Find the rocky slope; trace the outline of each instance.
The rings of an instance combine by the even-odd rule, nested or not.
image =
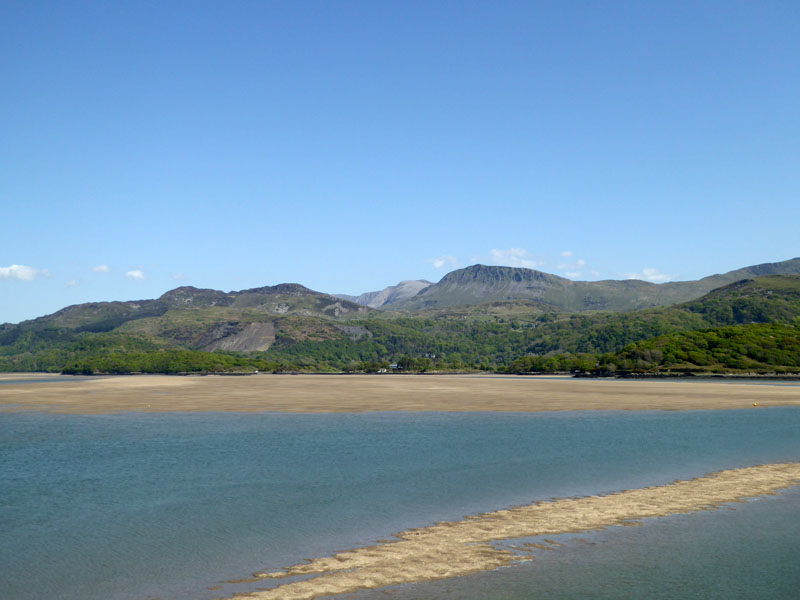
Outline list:
[[[344,299],[355,302],[359,304],[373,308],[380,308],[389,306],[410,298],[416,295],[425,288],[429,287],[432,283],[425,280],[408,280],[399,282],[397,285],[387,287],[382,290],[364,293],[358,296],[351,296],[343,294],[335,294],[335,296]]]

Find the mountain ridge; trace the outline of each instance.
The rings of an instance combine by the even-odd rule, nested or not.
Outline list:
[[[241,368],[335,372],[387,368],[393,362],[402,362],[405,369],[457,369],[502,370],[520,358],[519,370],[569,370],[585,359],[593,365],[600,354],[619,351],[631,343],[686,331],[769,323],[800,326],[800,275],[774,275],[736,281],[688,303],[626,312],[557,312],[536,301],[491,302],[475,306],[410,313],[378,311],[362,307],[360,313],[337,318],[331,307],[346,301],[322,294],[308,294],[300,287],[269,287],[236,296],[193,288],[178,289],[162,299],[121,303],[90,303],[67,308],[46,318],[16,326],[0,327],[0,371],[57,371],[93,373],[210,371]],[[761,347],[771,360],[782,360],[767,336],[745,336],[755,344],[749,354],[757,359]],[[276,313],[260,296],[283,302],[296,301],[286,313]],[[246,299],[245,306],[201,306],[224,297],[226,303]],[[537,281],[537,274],[519,272],[521,283]],[[325,302],[328,311],[311,313],[312,302]],[[550,358],[559,353],[573,356],[564,364]],[[485,271],[476,278],[498,276],[497,271]],[[683,340],[705,339],[705,332]],[[549,279],[540,273],[538,282]],[[582,352],[595,358],[580,357]]]
[[[167,291],[158,298],[126,301],[93,302],[70,305],[50,314],[16,324],[3,324],[2,328],[9,331],[19,326],[53,326],[95,332],[111,330],[129,321],[161,316],[171,310],[217,308],[280,315],[298,314],[334,318],[367,314],[372,309],[329,294],[315,291],[295,283],[284,283],[273,286],[266,286],[231,292],[188,286],[183,286]]]
[[[542,302],[555,310],[579,312],[597,310],[624,311],[686,302],[700,297],[713,289],[735,281],[759,276],[800,274],[800,257],[784,261],[749,266],[725,273],[708,276],[698,280],[676,282],[654,283],[635,279],[590,281],[575,281],[540,271],[518,267],[494,266],[477,264],[450,272],[437,283],[427,287],[411,298],[394,304],[390,309],[411,312],[427,309],[459,306],[497,301],[534,300]]]
[[[590,281],[575,281],[544,272],[525,268],[476,264],[446,273],[437,284],[419,280],[407,280],[379,291],[361,294],[362,303],[351,300],[352,296],[319,292],[294,282],[227,292],[183,285],[166,292],[158,298],[126,301],[92,302],[67,306],[53,313],[16,324],[0,323],[0,332],[12,330],[20,325],[61,326],[88,331],[108,331],[128,321],[160,316],[170,310],[181,308],[227,308],[279,315],[298,314],[338,319],[364,315],[378,305],[379,310],[412,313],[424,310],[475,305],[492,302],[534,301],[545,309],[570,312],[599,311],[623,311],[682,303],[698,298],[714,289],[738,280],[761,276],[800,274],[800,257],[783,261],[753,265],[724,273],[711,275],[698,280],[655,284],[635,279]]]

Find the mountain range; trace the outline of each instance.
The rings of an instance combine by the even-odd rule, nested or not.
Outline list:
[[[379,291],[365,293],[358,296],[338,296],[373,308],[410,311],[508,301],[526,300],[535,301],[552,310],[569,311],[601,310],[622,311],[674,304],[698,298],[713,289],[738,280],[761,276],[781,274],[800,274],[800,257],[785,261],[749,266],[722,274],[711,275],[695,281],[672,282],[657,284],[634,279],[593,281],[575,281],[532,269],[478,264],[449,272],[435,285],[423,280],[406,281]]]
[[[800,323],[800,257],[786,261],[756,265],[692,281],[657,284],[634,280],[586,282],[573,281],[539,271],[510,267],[475,265],[448,273],[437,284],[416,279],[350,299],[318,292],[293,283],[228,292],[184,286],[167,292],[157,299],[72,305],[46,316],[16,324],[0,324],[0,370],[60,370],[76,361],[118,356],[114,372],[134,353],[195,352],[169,372],[194,369],[201,357],[204,365],[214,364],[196,353],[229,353],[225,367],[257,364],[251,360],[270,361],[273,369],[339,370],[354,364],[379,364],[388,360],[445,360],[449,368],[497,369],[520,357],[568,353],[604,353],[620,351],[626,344],[678,332],[755,323]],[[111,372],[94,361],[79,368],[80,372]]]
[[[449,272],[437,283],[421,280],[407,280],[381,290],[354,295],[320,293],[293,282],[229,292],[184,286],[170,290],[157,299],[90,303],[69,306],[56,312],[24,323],[30,325],[50,324],[85,331],[109,331],[128,321],[160,316],[171,310],[226,309],[234,313],[317,316],[337,319],[363,316],[373,309],[410,312],[502,302],[527,301],[547,310],[576,312],[589,311],[625,311],[684,302],[700,297],[714,289],[735,281],[759,276],[800,274],[800,257],[784,261],[754,265],[692,281],[672,282],[657,284],[634,279],[593,281],[575,281],[532,269],[478,264]],[[7,330],[16,326],[4,323],[0,328]]]

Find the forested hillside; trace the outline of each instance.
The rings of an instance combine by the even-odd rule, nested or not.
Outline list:
[[[295,288],[265,295],[261,288],[247,300],[217,297],[212,291],[185,288],[167,301],[72,306],[50,317],[0,330],[0,371],[62,371],[80,373],[262,371],[311,371],[324,372],[393,370],[416,371],[478,370],[515,372],[664,370],[669,369],[764,369],[796,366],[791,354],[800,316],[800,276],[775,275],[740,281],[718,289],[697,300],[675,306],[622,312],[560,313],[537,301],[492,302],[476,306],[426,310],[415,314],[362,312],[340,304],[346,301]],[[723,339],[701,360],[697,343]],[[786,329],[759,329],[755,324],[782,325]],[[769,336],[780,333],[780,342],[773,348]],[[295,295],[289,307],[287,291]],[[784,344],[789,354],[776,351]],[[353,312],[342,316],[340,307]],[[757,348],[770,350],[762,356]]]
[[[800,373],[800,325],[763,323],[737,326],[729,326],[708,330],[684,332],[643,341],[628,346],[619,352],[600,357],[598,362],[600,370],[660,373],[669,371],[712,372]]]

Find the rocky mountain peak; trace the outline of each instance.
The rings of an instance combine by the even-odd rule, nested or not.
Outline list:
[[[498,283],[513,282],[520,283],[524,282],[561,281],[565,282],[570,281],[558,276],[527,268],[477,264],[450,272],[441,279],[439,284],[448,283],[481,283],[493,285]]]
[[[308,294],[317,295],[321,295],[321,293],[312,290],[300,284],[294,283],[282,283],[272,286],[266,286],[248,289],[237,292],[231,292],[231,294],[236,295],[256,294],[267,295],[279,294],[286,295],[304,295]]]
[[[183,307],[190,308],[195,308],[217,306],[229,306],[234,302],[230,295],[220,291],[211,289],[203,289],[192,286],[182,286],[164,293],[158,300],[165,303],[169,306],[177,308]]]

